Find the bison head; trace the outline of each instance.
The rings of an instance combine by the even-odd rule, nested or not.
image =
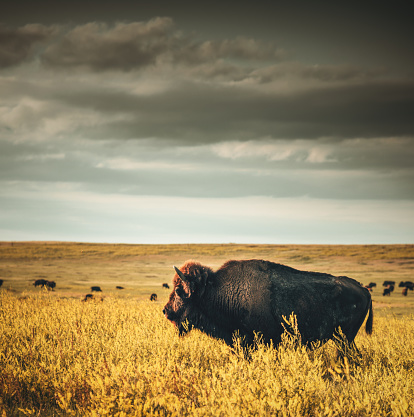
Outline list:
[[[197,323],[200,319],[199,301],[205,291],[208,275],[212,272],[210,268],[203,266],[197,262],[188,261],[179,269],[174,266],[176,273],[173,279],[173,290],[166,305],[164,307],[163,312],[166,318],[175,324],[179,331],[180,336],[184,334],[194,326],[197,327]]]

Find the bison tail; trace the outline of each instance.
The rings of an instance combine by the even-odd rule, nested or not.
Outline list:
[[[372,304],[372,300],[370,300],[369,315],[367,320],[366,323],[365,329],[367,334],[372,334],[373,326],[373,313]]]

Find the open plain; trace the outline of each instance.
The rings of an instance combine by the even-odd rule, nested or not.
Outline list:
[[[129,245],[46,242],[1,242],[0,247],[0,279],[4,280],[0,292],[0,415],[39,415],[43,416],[90,415],[197,415],[201,416],[290,415],[339,416],[413,416],[414,380],[414,292],[410,291],[403,297],[399,281],[414,281],[414,245],[206,245]],[[216,269],[228,259],[260,258],[302,269],[349,276],[364,284],[377,283],[372,292],[374,304],[374,333],[368,337],[361,328],[356,340],[362,357],[347,357],[338,363],[332,342],[310,353],[287,335],[279,348],[258,343],[248,360],[238,349],[231,350],[222,341],[211,339],[197,330],[180,339],[174,328],[163,316],[161,310],[171,290],[162,287],[164,283],[171,284],[173,265],[179,266],[190,258]],[[38,279],[56,282],[56,288],[50,290],[32,285]],[[385,280],[397,282],[394,291],[388,296],[382,296]],[[82,302],[94,285],[102,289],[91,302]],[[151,293],[157,293],[157,301],[149,302]]]
[[[297,269],[322,272],[351,277],[366,285],[372,281],[377,284],[372,293],[377,316],[390,314],[401,315],[414,313],[414,292],[408,291],[407,297],[402,295],[402,289],[397,286],[402,281],[414,281],[414,245],[270,245],[208,244],[136,245],[48,242],[0,242],[0,278],[4,281],[3,288],[17,294],[28,294],[37,293],[42,289],[33,287],[34,280],[43,279],[56,282],[56,287],[52,295],[57,297],[82,298],[90,291],[91,286],[101,286],[103,298],[111,296],[133,298],[137,300],[149,299],[151,293],[157,293],[160,304],[166,301],[170,291],[161,287],[163,283],[171,283],[173,275],[173,265],[180,266],[190,258],[216,269],[229,259],[263,259],[287,265]],[[396,281],[396,287],[390,296],[383,296],[383,282],[387,280]],[[124,290],[117,290],[116,286],[122,286]]]

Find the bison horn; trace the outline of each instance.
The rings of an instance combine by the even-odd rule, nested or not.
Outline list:
[[[176,272],[181,279],[182,281],[186,282],[187,280],[184,274],[175,266],[174,267],[174,268]]]

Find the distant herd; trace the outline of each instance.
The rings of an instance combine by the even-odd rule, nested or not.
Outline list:
[[[56,282],[43,279],[36,279],[33,284],[35,287],[39,287],[48,289],[53,291],[56,286]],[[394,293],[396,282],[387,280],[382,283],[383,289],[382,296],[390,296],[393,291]],[[402,295],[407,296],[409,291],[414,291],[414,282],[410,281],[401,281],[397,287],[402,288]],[[373,282],[371,282],[365,286],[371,293],[377,284]],[[98,286],[91,286],[91,292],[102,292],[102,289]],[[157,301],[157,293],[153,293],[149,297],[150,301]],[[82,301],[93,299],[93,294],[86,294]],[[168,283],[163,283],[161,288],[168,289],[170,288]],[[122,290],[125,288],[121,286],[114,287],[118,290]],[[3,284],[4,280],[0,279],[0,288]]]
[[[389,281],[387,280],[383,282],[383,296],[390,296],[393,291],[394,291],[396,282],[394,281]],[[414,289],[414,283],[411,281],[401,281],[398,286],[399,287],[404,289],[402,289],[402,293],[403,297],[408,295],[408,290],[413,291]],[[376,287],[376,283],[371,282],[367,285],[365,285],[365,288],[372,292],[374,287]]]
[[[44,288],[48,290],[54,291],[56,287],[56,282],[43,279],[38,279],[33,282],[33,286]],[[94,295],[88,292],[82,300],[82,301],[86,301],[94,299]],[[103,292],[100,286],[91,286],[91,292]],[[150,296],[150,301],[157,301],[157,294],[153,292]],[[168,283],[163,283],[161,288],[168,289],[170,288]],[[126,288],[121,286],[114,287],[118,290],[122,290]],[[0,287],[3,285],[4,281],[3,279],[0,279]],[[102,297],[100,301],[103,301]]]

